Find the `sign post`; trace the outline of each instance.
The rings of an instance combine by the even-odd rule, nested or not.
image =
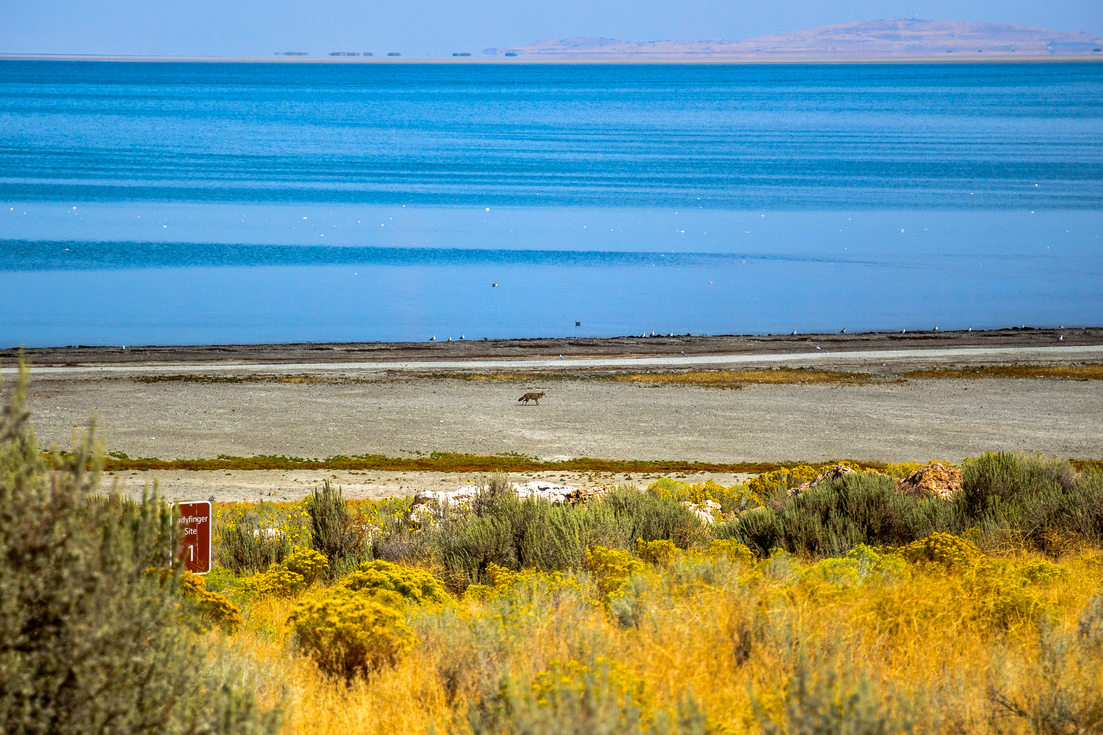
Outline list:
[[[209,501],[189,501],[176,503],[179,514],[179,524],[183,534],[178,558],[183,561],[186,570],[195,574],[205,574],[211,570],[211,542],[213,519],[212,506]]]

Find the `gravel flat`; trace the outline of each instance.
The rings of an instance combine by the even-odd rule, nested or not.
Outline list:
[[[323,459],[335,455],[380,454],[399,457],[438,451],[487,455],[515,453],[551,460],[579,457],[717,462],[821,461],[839,458],[893,462],[960,459],[995,450],[1039,452],[1070,458],[1103,458],[1103,385],[1098,381],[1046,379],[930,379],[863,384],[751,385],[738,390],[677,386],[652,386],[603,380],[570,368],[532,380],[470,380],[388,372],[381,366],[341,364],[314,370],[332,383],[139,381],[147,364],[138,362],[127,371],[104,374],[72,366],[71,371],[33,372],[29,398],[40,443],[68,445],[74,432],[96,416],[97,433],[107,449],[134,457],[185,458],[271,454]],[[381,473],[269,472],[207,473],[157,473],[162,489],[171,495],[224,498],[300,498],[325,477],[347,487],[353,496],[380,497],[470,479],[429,473]],[[877,372],[921,365],[990,362],[994,356],[942,355],[932,349],[921,356],[874,357],[839,351],[828,364]],[[1100,357],[1096,345],[1083,354],[1033,353],[1022,358],[1031,363]],[[153,478],[153,472],[121,475],[131,493]],[[518,404],[517,397],[532,390],[546,393],[539,406]],[[258,367],[239,362],[226,368],[254,375]],[[786,364],[784,357],[762,355],[763,364]],[[555,476],[573,485],[594,478]],[[208,364],[204,374],[217,375],[222,368]]]

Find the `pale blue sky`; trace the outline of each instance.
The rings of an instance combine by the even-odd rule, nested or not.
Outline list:
[[[1030,25],[1065,31],[1085,31],[1103,37],[1103,0],[768,0],[566,0],[559,2],[537,0],[220,0],[0,0],[0,53],[65,53],[211,55],[231,57],[270,56],[274,51],[301,50],[318,57],[335,50],[383,53],[397,50],[410,57],[445,57],[458,50],[478,54],[488,46],[523,45],[546,37],[601,36],[637,41],[670,40],[742,39],[837,23],[899,17]]]

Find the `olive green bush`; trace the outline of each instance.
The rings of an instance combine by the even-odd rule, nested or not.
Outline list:
[[[278,710],[260,712],[253,698],[207,673],[204,650],[181,620],[180,565],[172,561],[178,538],[173,510],[155,495],[138,502],[98,494],[101,464],[89,433],[71,453],[44,459],[38,449],[25,404],[26,369],[0,419],[0,733],[245,733],[278,732],[281,716]],[[166,575],[153,572],[171,565]]]
[[[334,578],[342,576],[370,554],[366,532],[344,499],[340,489],[334,489],[327,479],[321,489],[315,489],[306,501],[306,510],[310,518],[311,544],[315,550],[323,554],[328,561],[328,573]]]

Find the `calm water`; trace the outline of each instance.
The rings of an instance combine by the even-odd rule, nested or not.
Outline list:
[[[0,62],[0,345],[342,341],[627,334],[647,332],[735,333],[1103,324],[1103,66],[1094,64],[721,66],[717,65],[315,65],[14,62]]]

